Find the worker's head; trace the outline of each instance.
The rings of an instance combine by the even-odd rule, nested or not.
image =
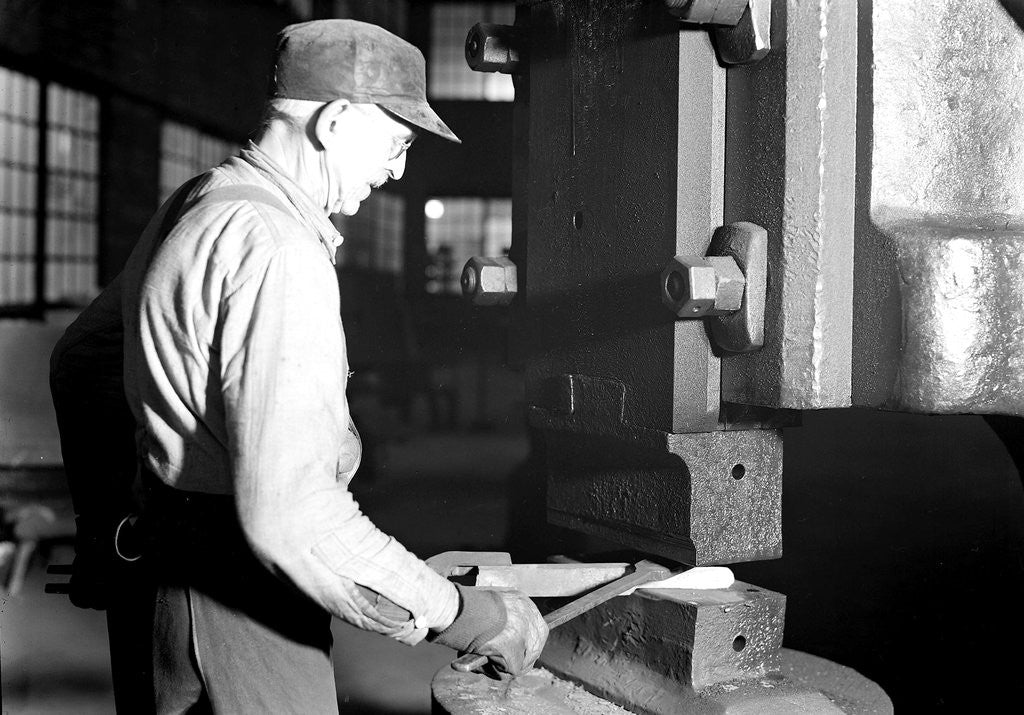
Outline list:
[[[276,52],[271,98],[264,121],[265,127],[277,119],[307,138],[319,155],[325,182],[325,206],[330,213],[354,214],[371,189],[390,179],[399,179],[405,171],[405,153],[418,132],[427,131],[453,141],[460,141],[426,102],[424,58],[417,48],[378,26],[350,20],[321,20],[288,26],[281,32]]]

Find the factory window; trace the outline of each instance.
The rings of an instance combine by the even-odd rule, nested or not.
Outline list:
[[[0,96],[4,97],[0,105],[0,306],[31,305],[36,299],[35,281],[37,176],[39,85],[37,80],[0,67]]]
[[[84,305],[97,291],[99,136],[99,103],[96,97],[0,67],[0,201],[0,306],[7,314],[29,313],[53,305]]]
[[[99,136],[99,104],[97,98],[51,83],[47,89],[47,155],[46,282],[46,303],[85,304],[97,291]]]
[[[426,247],[428,258],[426,270],[426,291],[437,294],[461,294],[460,278],[463,266],[473,256],[497,257],[507,255],[511,245],[512,225],[511,221],[512,209],[511,199],[491,199],[456,197],[435,197],[427,201],[424,208],[426,215]]]
[[[334,0],[333,7],[333,17],[354,19],[378,25],[401,37],[406,35],[408,16],[408,0]]]
[[[437,2],[432,7],[432,36],[430,58],[427,66],[428,78],[428,91],[431,97],[441,99],[512,101],[514,93],[511,77],[505,74],[473,72],[466,63],[464,52],[465,39],[470,28],[478,22],[512,24],[514,20],[514,3]]]
[[[172,121],[163,121],[161,129],[160,204],[166,200],[179,186],[195,176],[217,165],[237,151],[237,145],[200,131],[192,127]]]
[[[402,273],[404,258],[404,220],[405,200],[401,196],[385,192],[373,192],[361,205],[355,216],[335,215],[334,223],[345,239],[338,251],[338,263],[339,267],[359,268],[397,275]]]

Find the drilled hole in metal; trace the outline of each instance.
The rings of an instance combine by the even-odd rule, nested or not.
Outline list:
[[[746,640],[744,636],[739,635],[734,638],[732,645],[734,651],[739,652],[745,648],[746,644]]]
[[[685,281],[681,273],[677,271],[673,271],[666,277],[666,290],[668,294],[673,301],[680,301],[684,298],[685,292]]]
[[[583,211],[576,211],[573,217],[573,224],[576,229],[579,230],[582,228],[583,222]]]
[[[746,470],[744,464],[737,464],[732,467],[731,473],[733,478],[737,480],[741,479],[745,476]]]

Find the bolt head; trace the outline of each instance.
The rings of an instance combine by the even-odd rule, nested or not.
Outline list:
[[[519,54],[515,44],[515,34],[512,26],[484,23],[478,23],[469,30],[465,45],[465,60],[473,71],[511,73],[518,67]]]
[[[493,258],[475,257],[469,260],[465,266],[461,278],[463,295],[476,305],[486,306],[491,305],[508,305],[517,293],[517,277],[515,264],[506,257]]]
[[[519,67],[519,36],[514,27],[510,25],[498,25],[487,23],[478,23],[471,28],[466,36],[466,63],[474,72],[501,72],[507,74],[513,74]]]
[[[663,303],[679,318],[698,318],[708,314],[715,308],[716,294],[716,278],[715,267],[705,258],[694,256],[675,256],[667,265],[661,275],[661,295]]]
[[[745,276],[734,258],[730,256],[722,257],[707,257],[706,260],[713,266],[716,276],[716,295],[713,314],[722,314],[736,311],[740,309],[746,284]]]

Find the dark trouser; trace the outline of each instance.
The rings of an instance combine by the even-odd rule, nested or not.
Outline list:
[[[329,613],[273,575],[256,560],[241,535],[230,499],[164,493],[154,522],[154,550],[148,557],[153,584],[152,609],[154,710],[158,713],[210,712],[221,713],[337,713],[338,709],[330,651],[332,642]]]
[[[153,587],[140,569],[133,569],[119,578],[106,609],[111,661],[111,668],[116,712],[120,715],[131,715],[153,712],[152,647],[151,641],[152,623]]]

